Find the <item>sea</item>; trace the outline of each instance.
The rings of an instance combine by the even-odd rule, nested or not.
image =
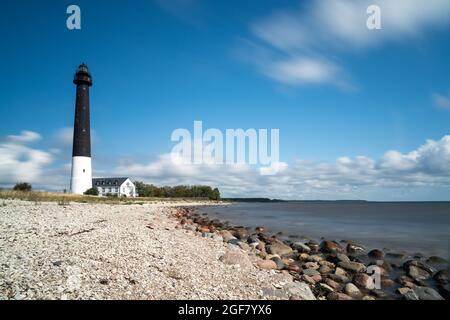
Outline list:
[[[450,202],[376,202],[354,201],[298,201],[300,202],[236,203],[225,206],[210,206],[199,209],[203,213],[207,213],[209,217],[227,221],[232,225],[250,227],[264,226],[271,233],[275,234],[279,233],[279,237],[295,241],[306,241],[310,239],[318,241],[322,239],[341,241],[352,241],[362,245],[369,249],[377,248],[389,252],[428,256],[438,256],[450,261]]]

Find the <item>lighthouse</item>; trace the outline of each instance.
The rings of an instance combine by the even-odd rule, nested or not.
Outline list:
[[[74,123],[73,141],[72,162],[71,178],[70,189],[72,193],[81,194],[92,187],[91,146],[90,131],[90,112],[89,89],[92,84],[92,78],[89,72],[87,65],[83,63],[77,69],[73,82],[76,86],[75,118]]]

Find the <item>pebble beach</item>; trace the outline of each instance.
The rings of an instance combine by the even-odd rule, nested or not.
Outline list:
[[[335,241],[325,240],[321,243],[286,243],[265,232],[264,226],[253,230],[243,227],[228,226],[217,220],[211,220],[197,210],[210,202],[169,202],[130,204],[109,204],[38,202],[15,200],[4,200],[0,208],[0,299],[57,299],[144,299],[224,299],[343,300],[376,300],[380,299],[443,300],[448,286],[448,270],[439,270],[420,260],[407,260],[396,266],[385,259],[383,252],[375,250],[368,252],[356,244],[349,244],[345,247]],[[370,279],[366,271],[372,264],[383,271],[381,289],[370,288]],[[358,258],[358,255],[370,256],[372,262]],[[430,281],[438,284],[439,290]],[[396,268],[402,271],[392,272]]]

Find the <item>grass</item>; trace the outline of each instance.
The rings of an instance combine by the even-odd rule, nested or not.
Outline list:
[[[180,202],[181,205],[183,202],[200,201],[198,200],[209,201],[204,199],[188,198],[159,198],[149,197],[129,198],[107,197],[103,197],[83,195],[78,195],[66,193],[48,192],[33,191],[29,192],[6,190],[0,190],[0,199],[9,199],[13,200],[15,199],[27,201],[33,201],[37,206],[42,202],[56,202],[60,205],[68,205],[72,202],[83,203],[96,203],[129,205],[136,204],[142,205],[147,202]],[[6,206],[5,200],[1,206]]]

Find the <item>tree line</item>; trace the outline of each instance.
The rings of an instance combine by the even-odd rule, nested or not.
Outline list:
[[[209,186],[203,186],[199,185],[189,186],[183,185],[171,187],[169,186],[158,187],[152,184],[146,184],[140,181],[135,181],[134,183],[139,197],[147,197],[180,198],[207,198],[211,200],[220,200],[220,192],[218,188],[214,188],[214,189]]]

